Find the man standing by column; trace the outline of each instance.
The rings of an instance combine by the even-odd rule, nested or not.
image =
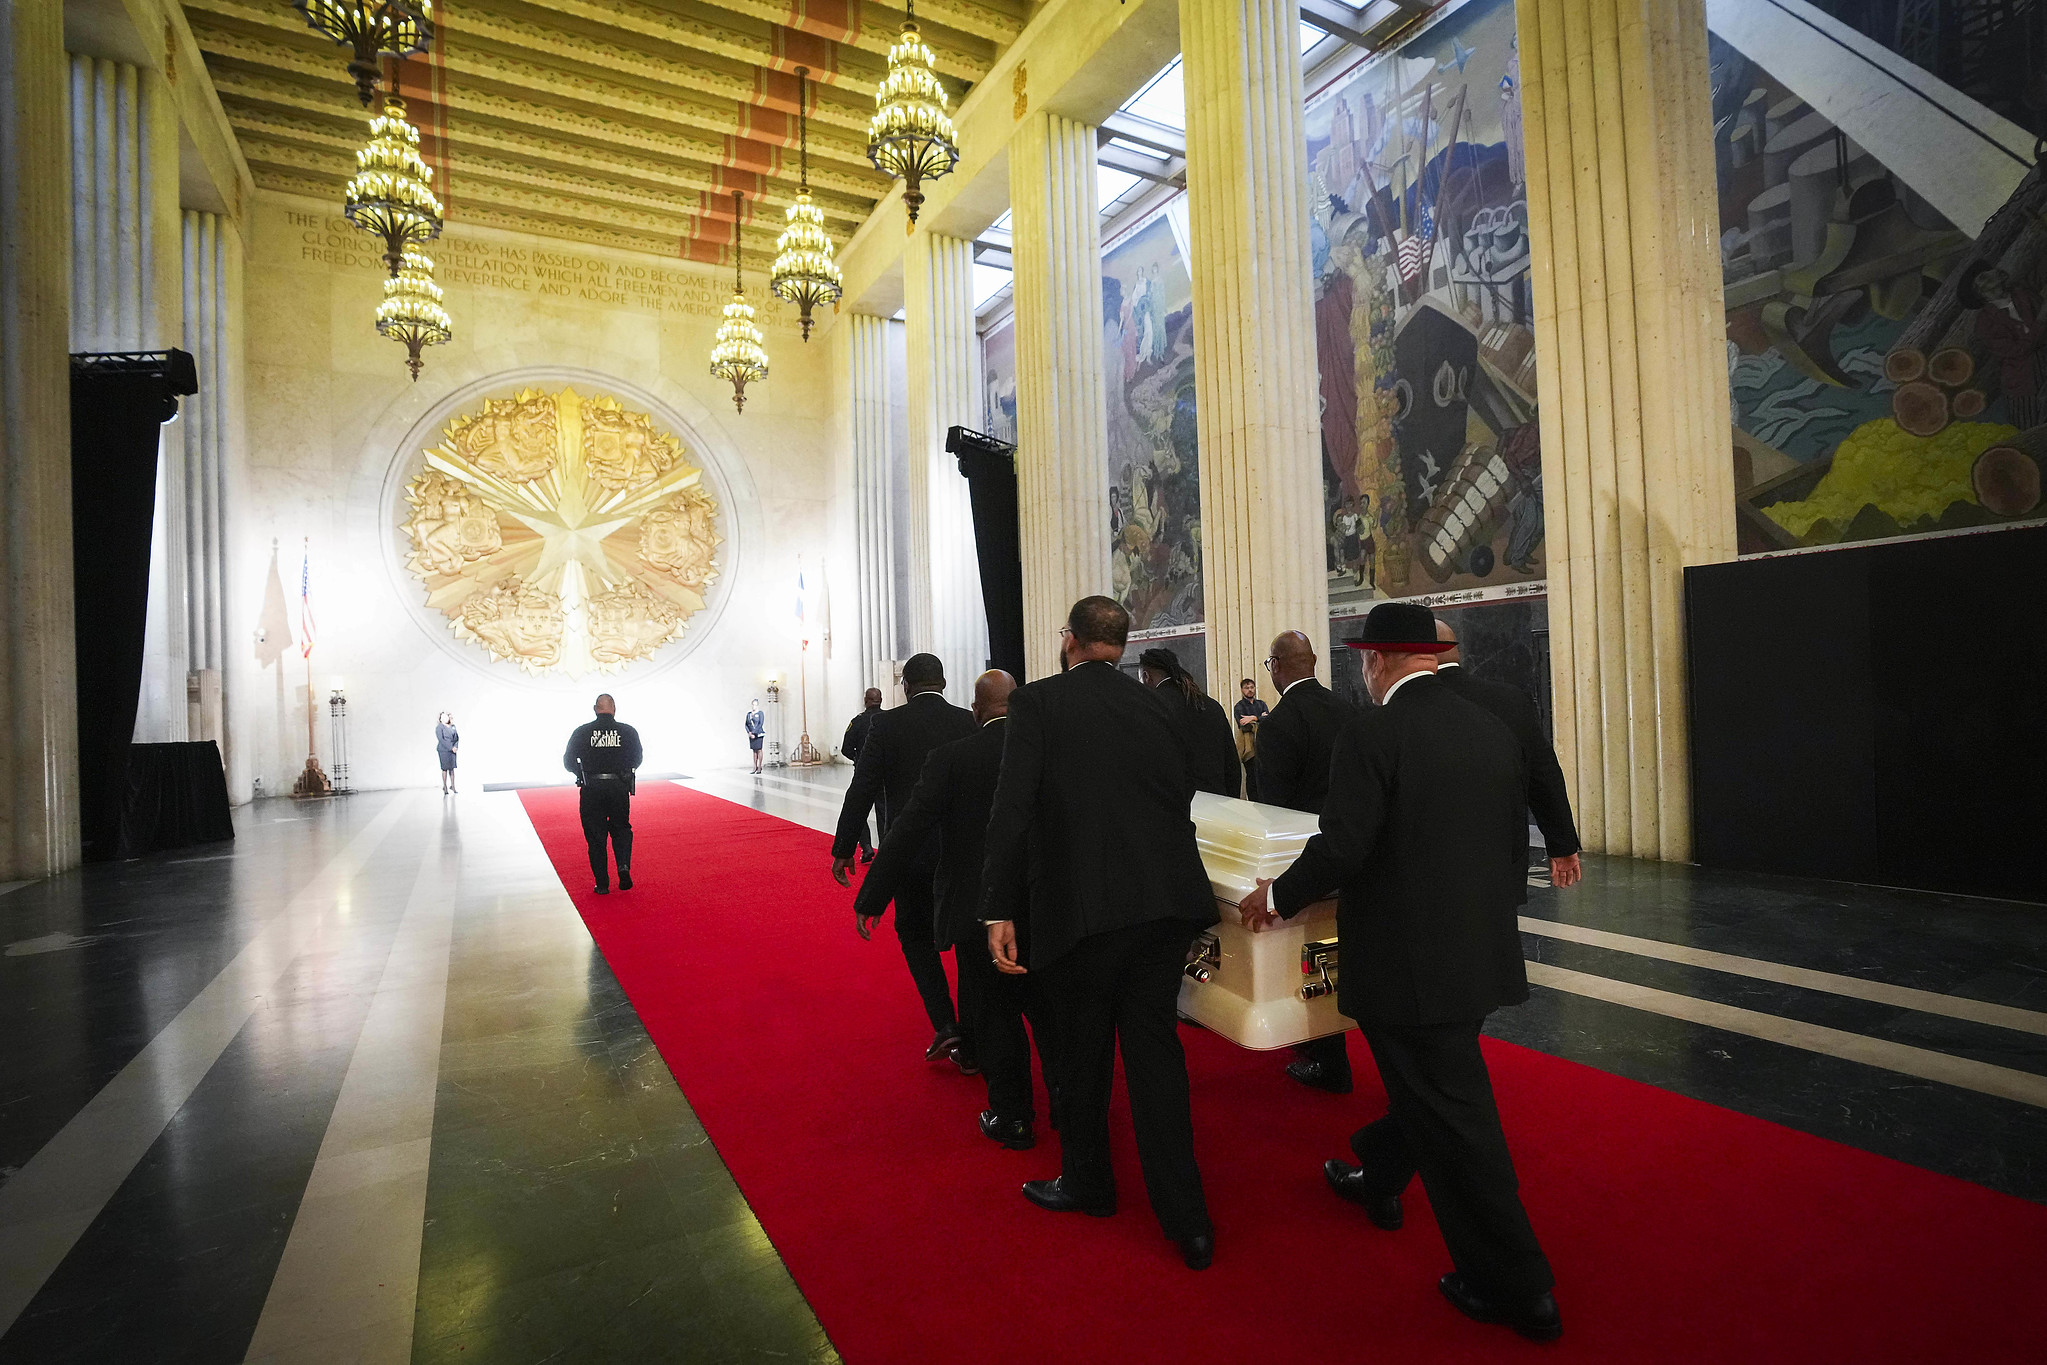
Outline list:
[[[1238,751],[1242,763],[1246,799],[1260,801],[1256,766],[1257,756],[1257,735],[1260,723],[1269,715],[1270,707],[1257,695],[1254,680],[1247,678],[1240,681],[1240,697],[1233,710]]]
[[[1337,1195],[1360,1205],[1381,1229],[1401,1226],[1400,1193],[1418,1171],[1456,1268],[1439,1282],[1446,1299],[1475,1321],[1506,1325],[1532,1340],[1553,1340],[1561,1334],[1553,1274],[1525,1213],[1479,1040],[1486,1014],[1529,996],[1516,915],[1526,890],[1526,780],[1519,746],[1504,724],[1435,678],[1438,642],[1432,613],[1416,604],[1388,603],[1373,608],[1353,646],[1364,650],[1365,682],[1378,706],[1354,718],[1337,742],[1319,832],[1277,882],[1263,881],[1242,904],[1242,922],[1253,929],[1294,914],[1332,890],[1339,891],[1339,1007],[1361,1023],[1387,1089],[1390,1113],[1350,1138],[1359,1166],[1330,1160],[1324,1174]]]
[[[904,809],[932,749],[973,733],[978,728],[971,713],[944,700],[945,670],[936,655],[919,652],[904,663],[902,678],[907,700],[903,706],[877,713],[869,728],[842,809],[832,850],[832,874],[841,886],[850,887],[854,856],[871,811],[882,801],[884,813]],[[935,939],[935,881],[937,849],[926,849],[896,885],[894,899],[897,938],[935,1034],[925,1053],[927,1062],[950,1058],[970,1075],[979,1069],[965,1043]]]
[[[572,732],[564,757],[564,767],[575,775],[580,792],[580,810],[597,895],[610,893],[606,846],[608,840],[617,865],[619,890],[630,890],[634,884],[630,872],[632,837],[629,814],[636,769],[642,761],[642,744],[635,728],[616,720],[616,703],[610,694],[599,694],[594,703],[595,719]]]
[[[866,688],[863,698],[864,710],[849,723],[842,740],[841,752],[847,760],[856,762],[874,720],[882,709],[883,695],[879,688]],[[862,863],[871,863],[875,856],[875,850],[869,838],[867,827],[863,824],[859,834],[859,847]],[[885,810],[879,817],[881,823],[886,823]]]
[[[1261,728],[1261,802],[1320,815],[1329,787],[1331,759],[1338,738],[1357,711],[1315,678],[1317,653],[1305,634],[1291,630],[1275,638],[1265,663],[1281,699]],[[1338,1094],[1350,1094],[1354,1086],[1345,1032],[1295,1046],[1296,1059],[1286,1067],[1286,1075],[1306,1085]]]
[[[1213,1231],[1194,1154],[1188,1079],[1177,1023],[1178,989],[1189,945],[1214,918],[1213,895],[1197,848],[1190,808],[1195,786],[1181,726],[1170,708],[1181,703],[1125,676],[1117,666],[1127,640],[1130,616],[1110,598],[1091,595],[1075,603],[1061,632],[1061,672],[1012,693],[1002,766],[988,828],[983,912],[995,966],[1008,974],[1035,973],[1054,1020],[1054,1067],[1061,1077],[1061,1176],[1024,1184],[1023,1195],[1044,1209],[1111,1216],[1117,1201],[1109,1154],[1108,1109],[1119,1042],[1147,1193],[1162,1227],[1191,1269],[1205,1269],[1213,1260]],[[1019,916],[1030,944],[1028,966],[1018,960]]]

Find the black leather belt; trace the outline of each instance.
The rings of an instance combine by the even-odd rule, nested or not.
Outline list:
[[[595,780],[623,780],[624,775],[612,773],[596,773],[589,776]]]

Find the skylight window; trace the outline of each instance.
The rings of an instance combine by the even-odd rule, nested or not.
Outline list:
[[[1128,172],[1106,165],[1098,165],[1098,191],[1101,208],[1106,210],[1132,188],[1142,183],[1140,178]]]
[[[1012,282],[1012,272],[1001,267],[975,262],[973,266],[974,294],[974,306],[977,310]]]
[[[1300,51],[1304,55],[1320,42],[1326,35],[1325,31],[1305,22],[1301,22],[1299,26],[1300,30]]]
[[[1123,107],[1130,113],[1176,130],[1185,131],[1185,115],[1182,63],[1177,57]]]

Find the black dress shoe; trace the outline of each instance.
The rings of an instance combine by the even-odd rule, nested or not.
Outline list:
[[[1188,1268],[1197,1271],[1209,1268],[1212,1263],[1214,1252],[1214,1236],[1210,1233],[1177,1239],[1177,1245]]]
[[[1289,1077],[1307,1086],[1335,1094],[1351,1094],[1353,1089],[1353,1080],[1348,1071],[1339,1072],[1322,1062],[1313,1060],[1297,1060],[1287,1065],[1285,1071]]]
[[[1333,1159],[1326,1162],[1323,1169],[1327,1183],[1338,1196],[1363,1208],[1375,1226],[1388,1231],[1399,1230],[1403,1225],[1404,1217],[1399,1195],[1379,1196],[1369,1193],[1364,1187],[1364,1177],[1361,1168]]]
[[[618,889],[622,891],[632,889],[634,884],[628,868],[620,867],[618,877]]]
[[[951,1059],[963,1075],[972,1076],[980,1074],[981,1070],[976,1059],[963,1045],[955,1048],[951,1055]]]
[[[979,1127],[984,1136],[1010,1150],[1017,1151],[1029,1150],[1036,1144],[1031,1119],[1006,1119],[989,1110],[979,1114]]]
[[[936,1061],[949,1058],[962,1044],[962,1037],[957,1028],[938,1030],[924,1055],[927,1061]]]
[[[1023,1194],[1033,1204],[1053,1212],[1078,1212],[1101,1218],[1112,1217],[1116,1210],[1113,1195],[1105,1204],[1089,1205],[1080,1202],[1065,1189],[1062,1178],[1025,1182],[1022,1187]]]
[[[606,884],[597,884],[594,888],[594,894],[601,895],[608,895],[610,892],[610,887]]]
[[[1490,1299],[1478,1292],[1456,1271],[1441,1277],[1439,1287],[1445,1298],[1462,1313],[1476,1322],[1506,1326],[1532,1341],[1545,1342],[1557,1340],[1562,1332],[1560,1313],[1552,1293],[1548,1291],[1514,1305]]]

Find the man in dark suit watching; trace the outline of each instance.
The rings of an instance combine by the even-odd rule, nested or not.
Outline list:
[[[1017,685],[1009,673],[994,669],[976,680],[972,713],[981,728],[973,734],[933,749],[908,803],[893,820],[855,901],[859,930],[865,938],[934,832],[940,835],[936,893],[936,946],[954,949],[959,986],[959,1012],[966,1041],[988,1084],[988,1108],[978,1119],[983,1135],[1015,1151],[1034,1146],[1034,1109],[1026,1013],[1037,1014],[1026,997],[1026,980],[997,972],[987,948],[986,930],[980,919],[985,838],[1002,758],[1009,698]],[[1032,1018],[1042,1059],[1047,1053],[1041,1019]]]
[[[1449,622],[1437,618],[1437,639],[1449,645],[1438,657],[1438,678],[1459,695],[1491,712],[1508,726],[1520,745],[1528,775],[1527,804],[1544,839],[1554,887],[1571,887],[1582,878],[1579,842],[1563,772],[1533,701],[1519,689],[1476,677],[1462,663],[1456,631]]]
[[[1260,801],[1319,815],[1328,790],[1330,765],[1336,740],[1357,710],[1316,680],[1317,653],[1305,634],[1292,630],[1275,638],[1265,664],[1281,699],[1260,728]],[[1286,1074],[1305,1085],[1339,1094],[1351,1093],[1354,1082],[1347,1049],[1346,1032],[1295,1046],[1296,1059],[1286,1067]]]
[[[843,737],[840,751],[849,761],[856,762],[874,720],[882,709],[883,695],[879,688],[869,687],[863,693],[863,711],[850,721]],[[869,837],[867,828],[863,825],[859,835],[858,845],[862,863],[871,863],[876,853]],[[886,814],[884,810],[876,816],[880,823],[886,823]]]
[[[1024,1196],[1044,1209],[1111,1216],[1117,1201],[1109,1154],[1108,1113],[1115,1056],[1119,1042],[1145,1183],[1155,1214],[1191,1269],[1206,1269],[1213,1257],[1213,1233],[1194,1153],[1189,1088],[1175,1010],[1187,949],[1216,914],[1189,811],[1195,787],[1173,696],[1145,687],[1117,669],[1130,629],[1128,612],[1110,598],[1094,596],[1076,602],[1061,633],[1062,673],[1022,687],[1012,695],[1002,767],[987,835],[983,914],[996,967],[1009,974],[1035,973],[1054,1022],[1054,1063],[1063,1094],[1060,1177],[1024,1184]],[[1027,967],[1019,958],[1019,938],[1028,940]]]
[[[1330,1160],[1324,1175],[1337,1194],[1361,1206],[1376,1225],[1390,1230],[1401,1226],[1400,1193],[1418,1171],[1456,1268],[1439,1281],[1444,1296],[1475,1321],[1503,1324],[1536,1341],[1561,1335],[1552,1271],[1526,1216],[1479,1041],[1486,1014],[1529,995],[1516,916],[1526,888],[1526,779],[1519,745],[1502,721],[1456,694],[1435,676],[1438,642],[1432,613],[1416,604],[1386,603],[1373,608],[1353,646],[1363,649],[1365,682],[1378,705],[1354,718],[1336,744],[1319,832],[1279,880],[1260,883],[1240,908],[1245,925],[1258,928],[1339,890],[1339,1007],[1361,1024],[1387,1089],[1390,1113],[1350,1138],[1359,1166]]]
[[[944,667],[935,655],[919,652],[904,663],[903,683],[907,698],[905,705],[878,713],[871,723],[844,800],[832,850],[832,874],[841,886],[850,886],[853,860],[871,810],[881,801],[885,815],[905,808],[931,749],[974,732],[973,715],[943,699]],[[935,941],[933,879],[937,869],[936,848],[928,848],[894,885],[897,938],[935,1033],[925,1055],[927,1060],[950,1058],[971,1075],[978,1067],[965,1047],[947,979]]]

